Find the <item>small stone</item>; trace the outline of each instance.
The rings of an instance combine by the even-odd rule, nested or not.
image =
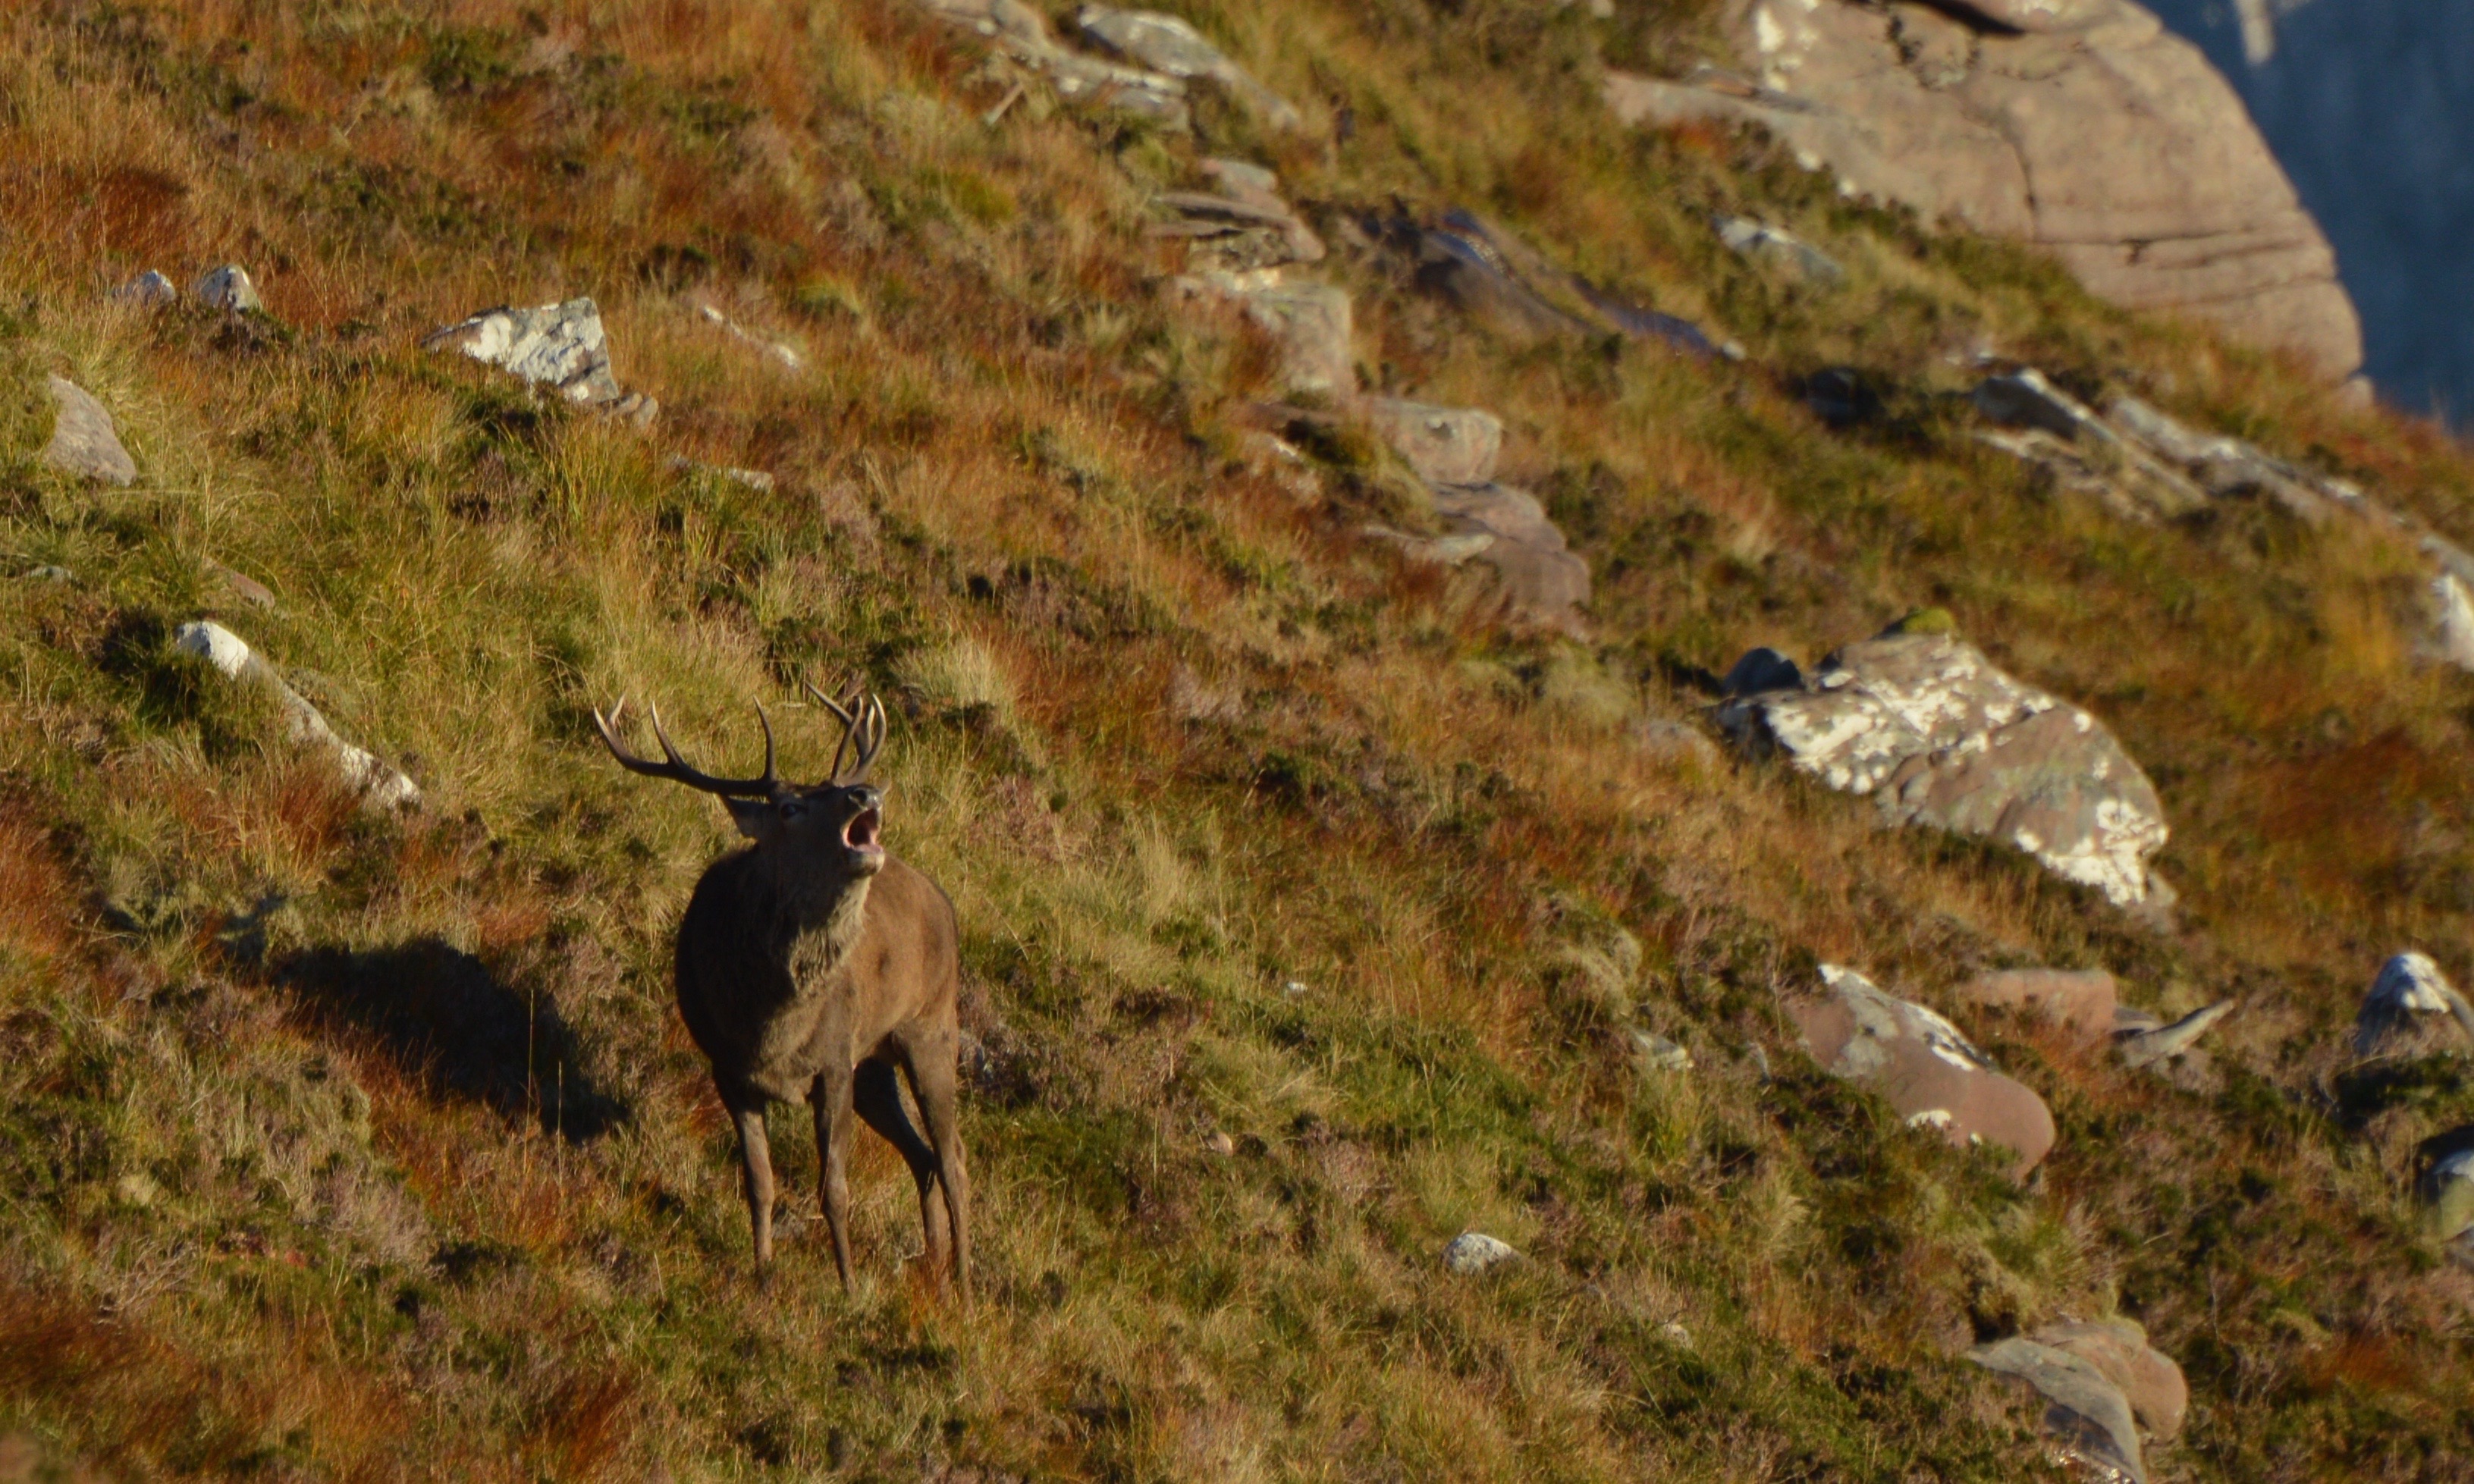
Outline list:
[[[1447,1270],[1458,1275],[1475,1275],[1518,1258],[1520,1254],[1509,1245],[1488,1234],[1469,1229],[1454,1238],[1443,1250],[1443,1260]]]
[[[111,291],[109,296],[113,301],[144,309],[152,309],[169,305],[177,302],[180,293],[172,280],[157,270],[147,269]]]
[[[2434,578],[2429,588],[2434,618],[2434,631],[2431,647],[2437,658],[2460,669],[2474,670],[2474,593],[2453,572],[2443,572]]]
[[[203,660],[229,678],[271,687],[284,718],[286,737],[293,742],[317,745],[330,751],[347,785],[361,793],[365,807],[380,810],[418,808],[422,791],[409,778],[336,734],[323,714],[281,678],[278,670],[237,635],[213,621],[198,620],[181,625],[174,633],[174,648]]]
[[[1692,1344],[1692,1337],[1687,1327],[1679,1322],[1667,1321],[1660,1325],[1659,1329],[1661,1336],[1676,1346],[1688,1348]]]
[[[1842,265],[1826,254],[1788,231],[1749,218],[1721,215],[1714,222],[1721,241],[1741,257],[1777,264],[1803,280],[1826,286],[1842,284],[1847,275]]]
[[[136,479],[136,466],[117,437],[116,426],[108,410],[87,392],[59,376],[49,376],[46,382],[58,408],[55,428],[42,453],[43,461],[55,470],[79,477],[124,486]]]
[[[1284,982],[1281,986],[1282,993],[1293,997],[1303,996],[1309,993],[1309,987],[1301,981],[1291,979]]]
[[[681,456],[673,456],[668,462],[668,467],[677,472],[711,475],[760,493],[769,493],[777,487],[777,480],[773,474],[764,471],[729,466],[715,466]]]
[[[1208,1152],[1224,1157],[1232,1156],[1236,1152],[1235,1140],[1225,1131],[1215,1131],[1204,1137],[1203,1146]]]
[[[2474,1125],[2462,1126],[2423,1141],[2416,1152],[2420,1168],[2415,1192],[2423,1204],[2425,1232],[2437,1241],[2449,1241],[2474,1229]]]
[[[264,312],[265,305],[248,271],[240,264],[229,263],[207,271],[193,283],[192,294],[206,305],[230,313]]]
[[[700,317],[739,341],[754,347],[786,369],[793,371],[803,369],[806,359],[795,348],[785,342],[767,339],[743,327],[715,305],[707,304],[699,306]]]
[[[124,1175],[114,1183],[113,1194],[122,1204],[141,1209],[151,1207],[160,1199],[162,1193],[159,1184],[144,1171],[134,1171]]]
[[[278,601],[272,591],[250,577],[211,558],[204,558],[201,564],[203,569],[221,582],[237,596],[258,607],[274,609]]]
[[[1644,1069],[1664,1073],[1679,1073],[1690,1071],[1695,1064],[1688,1049],[1665,1037],[1636,1029],[1630,1033],[1638,1059]]]
[[[42,565],[32,569],[25,573],[26,579],[55,582],[71,582],[75,580],[73,572],[65,567],[55,565]]]

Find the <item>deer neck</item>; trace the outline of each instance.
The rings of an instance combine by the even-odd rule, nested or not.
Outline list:
[[[776,919],[788,939],[792,960],[804,970],[826,969],[842,961],[860,936],[871,877],[776,878]]]

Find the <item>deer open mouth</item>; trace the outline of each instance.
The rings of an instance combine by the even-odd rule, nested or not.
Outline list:
[[[881,830],[882,821],[880,809],[871,807],[859,813],[844,826],[843,839],[847,848],[861,856],[882,856]]]

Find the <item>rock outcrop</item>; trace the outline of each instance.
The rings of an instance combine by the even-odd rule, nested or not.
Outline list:
[[[2068,1459],[2102,1477],[2143,1484],[2148,1478],[2141,1432],[2160,1443],[2178,1435],[2187,1408],[2189,1391],[2177,1364],[2148,1345],[2145,1331],[2131,1322],[2116,1320],[2092,1323],[2068,1322],[1977,1347],[1967,1353],[1977,1364],[2025,1384],[2046,1406],[2040,1423],[2047,1439]]]
[[[1817,673],[1791,684],[1734,695],[1716,709],[1717,723],[1741,747],[1756,754],[1776,751],[1833,789],[1874,796],[1890,823],[1931,825],[2012,843],[2067,880],[2097,888],[2118,906],[2171,900],[2146,864],[2169,836],[2154,788],[2106,729],[2088,713],[2013,679],[1953,634],[1902,632],[1897,627],[1830,656]]]
[[[580,298],[559,304],[521,308],[502,306],[485,310],[424,337],[423,348],[437,352],[455,351],[516,375],[528,383],[549,387],[573,401],[626,417],[641,426],[651,423],[659,403],[643,394],[624,391],[614,374],[604,327],[594,299]]]
[[[1491,540],[1475,556],[1495,570],[1507,607],[1514,617],[1553,627],[1571,627],[1580,621],[1575,610],[1589,599],[1591,585],[1588,563],[1568,549],[1565,538],[1532,494],[1504,484],[1491,482],[1471,485],[1432,485],[1434,509],[1448,533],[1457,536],[1486,536]]]
[[[1387,398],[1367,398],[1362,405],[1369,424],[1404,458],[1420,478],[1432,483],[1460,485],[1482,484],[1493,478],[1500,450],[1503,429],[1500,420],[1480,409],[1443,407]]]
[[[137,467],[117,437],[116,426],[108,410],[87,392],[57,375],[47,377],[47,386],[58,409],[54,429],[40,455],[45,464],[71,476],[126,486],[136,478]]]
[[[1609,73],[1606,99],[1622,120],[1654,126],[1734,121],[1763,126],[1809,167],[1832,170],[1846,191],[1908,205],[1927,217],[2049,247],[2098,295],[2128,307],[2188,310],[2211,318],[2247,341],[2294,351],[2331,383],[2352,376],[2363,362],[2359,316],[2336,277],[2334,255],[2231,88],[2199,53],[2129,0],[1989,0],[1983,5],[1858,4],[1849,0],[1738,0],[1732,10],[1732,43],[1754,78],[1706,70],[1679,83]]]
[[[267,687],[272,691],[282,714],[287,740],[316,745],[331,753],[344,783],[361,795],[365,807],[381,810],[417,808],[422,791],[408,777],[337,734],[321,712],[282,678],[273,666],[231,631],[211,621],[198,620],[182,625],[173,636],[175,648],[205,661],[230,679]]]
[[[1217,85],[1273,127],[1291,131],[1302,128],[1303,119],[1297,108],[1254,79],[1185,20],[1160,12],[1085,5],[1077,15],[1077,27],[1087,37],[1153,71],[1181,80],[1201,80]]]
[[[1948,1020],[1925,1007],[1893,997],[1852,969],[1824,964],[1822,995],[1790,1001],[1786,1008],[1814,1059],[1831,1074],[1861,1083],[1880,1093],[1910,1126],[1934,1129],[1953,1146],[1964,1148],[1980,1141],[2003,1146],[2015,1153],[2014,1174],[2025,1177],[2050,1150],[2056,1133],[2049,1109],[2032,1090],[2005,1076]]]

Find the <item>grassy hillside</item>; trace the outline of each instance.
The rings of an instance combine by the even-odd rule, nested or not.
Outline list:
[[[1540,0],[1288,0],[1179,7],[1309,115],[1295,136],[1205,103],[1195,138],[1024,99],[976,43],[891,0],[389,8],[288,0],[146,9],[61,0],[0,14],[0,1458],[112,1477],[2012,1480],[2046,1476],[2029,1409],[1955,1351],[2058,1315],[2131,1315],[2190,1373],[2194,1421],[2154,1467],[2168,1480],[2462,1479],[2474,1470],[2474,1278],[2417,1235],[2408,1182],[2416,1140],[2474,1114],[2474,1079],[2448,1058],[2371,1093],[2341,1079],[2352,1009],[2384,957],[2412,946],[2474,974],[2474,680],[2417,663],[2419,568],[2368,532],[2231,502],[2192,523],[2139,527],[2035,482],[1968,435],[1966,357],[1984,350],[2148,400],[2346,477],[2474,545],[2474,460],[2418,425],[2333,403],[2271,360],[2092,304],[2050,264],[1855,205],[1749,140],[1620,133],[1594,103],[1600,59],[1681,69],[1708,44],[1703,5],[1626,0],[1610,22]],[[592,736],[590,707],[653,698],[698,762],[746,767],[763,700],[793,770],[822,770],[834,733],[796,699],[798,677],[861,676],[894,703],[887,843],[952,891],[963,922],[982,1300],[965,1310],[909,1272],[917,1210],[890,1151],[860,1142],[857,1298],[842,1297],[815,1223],[793,1221],[771,1290],[751,1282],[731,1132],[668,998],[669,934],[699,869],[731,842],[710,801],[620,773]],[[1873,809],[1786,773],[1641,742],[1752,644],[1810,656],[1932,604],[2011,670],[2098,712],[2160,786],[2180,919],[2148,928],[1996,847],[1875,827]],[[1346,428],[1292,469],[1248,433],[1273,357],[1246,327],[1162,295],[1182,248],[1145,234],[1146,201],[1212,152],[1263,159],[1325,228],[1369,385],[1503,416],[1507,478],[1540,492],[1598,576],[1588,640],[1504,629],[1477,593],[1355,539],[1400,472]],[[1965,1024],[2054,1107],[2061,1144],[2024,1187],[1815,1069],[1777,1007],[1828,959],[1928,1002],[1981,966],[2100,964],[2166,1011],[2238,994],[2215,1092],[2184,1092],[2028,1022]],[[1743,344],[1741,363],[1579,340],[1517,345],[1422,297],[1349,217],[1480,208],[1567,267]],[[648,432],[571,408],[417,341],[475,308],[595,297],[623,379],[664,404]],[[201,615],[242,633],[350,735],[419,781],[424,809],[374,817],[258,703],[168,644]],[[108,404],[143,474],[126,491],[73,483],[41,465],[53,372]],[[1715,208],[1787,224],[1848,265],[1842,289],[1789,285],[1716,244]],[[145,266],[186,281],[226,259],[258,275],[269,314],[136,310],[105,292]],[[1823,365],[1860,367],[1886,416],[1834,434],[1795,393]],[[1528,1260],[1471,1281],[1435,1257],[1466,1227],[1511,1240]],[[1634,1025],[1686,1043],[1695,1072],[1644,1076],[1628,1052]],[[812,1212],[813,1142],[780,1117],[775,1160]],[[714,329],[704,303],[805,353],[795,371]]]

